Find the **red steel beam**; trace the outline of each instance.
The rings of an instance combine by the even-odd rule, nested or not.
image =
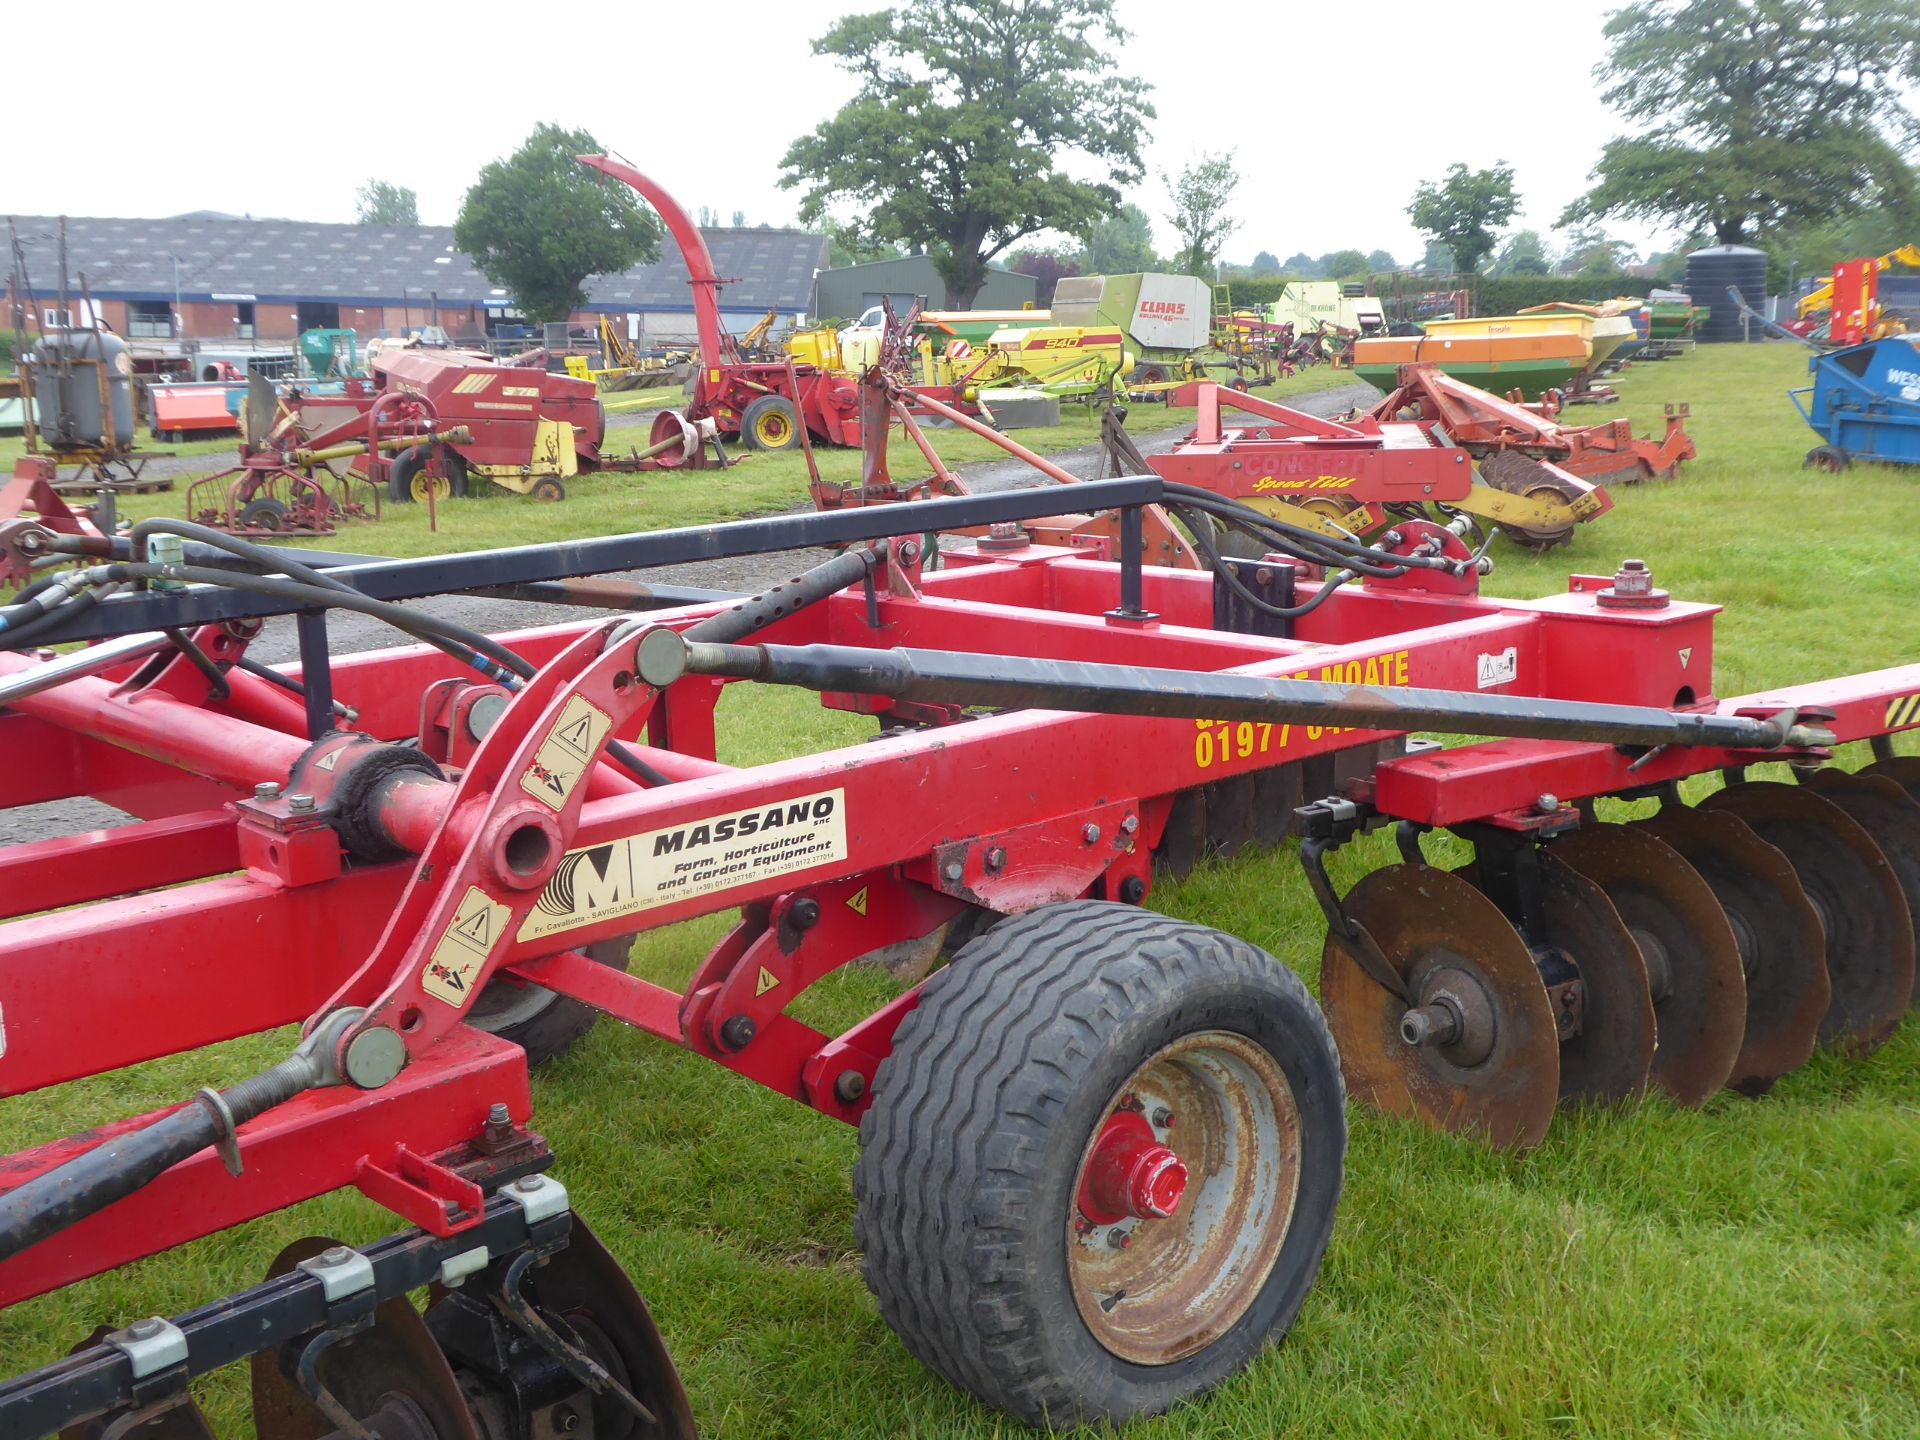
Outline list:
[[[531,1100],[524,1053],[518,1046],[463,1027],[380,1090],[364,1091],[344,1086],[307,1093],[239,1128],[243,1174],[233,1177],[211,1147],[192,1156],[123,1200],[0,1264],[1,1308],[325,1193],[356,1184],[366,1164],[393,1169],[400,1148],[431,1156],[480,1135],[491,1105],[503,1102],[518,1125],[531,1118]],[[1,1194],[100,1144],[161,1117],[163,1110],[0,1159]]]

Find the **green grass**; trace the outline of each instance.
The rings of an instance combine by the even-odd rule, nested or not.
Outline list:
[[[1283,1436],[1426,1440],[1430,1437],[1911,1437],[1920,1433],[1920,1021],[1865,1062],[1817,1059],[1759,1102],[1723,1096],[1690,1113],[1657,1098],[1630,1112],[1561,1116],[1539,1151],[1514,1157],[1355,1109],[1345,1204],[1324,1272],[1289,1341],[1203,1403],[1128,1432],[1141,1438]],[[852,1233],[853,1133],[640,1034],[607,1023],[536,1081],[539,1119],[581,1210],[639,1281],[677,1356],[706,1434],[725,1436],[1003,1436],[1017,1431],[908,1359],[879,1320],[859,1275]],[[1637,368],[1620,386],[1643,430],[1668,400],[1690,400],[1702,456],[1674,480],[1616,492],[1617,509],[1546,558],[1499,546],[1490,591],[1524,597],[1563,590],[1569,571],[1607,572],[1639,555],[1677,595],[1726,601],[1716,666],[1721,694],[1886,665],[1920,656],[1920,613],[1903,544],[1920,526],[1920,473],[1857,469],[1839,480],[1800,472],[1810,439],[1781,393],[1800,376],[1798,351],[1754,346]],[[286,1240],[319,1231],[362,1242],[394,1227],[369,1203],[334,1196],[0,1314],[0,1371],[53,1360],[99,1320],[172,1312],[253,1282]],[[1154,894],[1155,907],[1248,936],[1315,981],[1323,931],[1290,849],[1211,866]],[[0,1105],[8,1145],[40,1141],[240,1075],[285,1052],[285,1033]],[[724,757],[740,764],[853,740],[872,728],[791,692],[735,698],[724,711]],[[717,917],[644,937],[635,968],[664,981],[681,982],[726,925]],[[815,1023],[845,1024],[890,993],[885,980],[866,972],[835,975],[802,1002]],[[447,509],[495,528],[457,535],[490,544],[590,507],[532,507],[504,498]],[[799,491],[757,481],[786,462],[753,461],[737,493],[674,492],[677,509],[726,514],[726,503],[791,504]],[[217,1432],[245,1434],[245,1376],[229,1372],[204,1388]],[[1391,857],[1384,833],[1335,856],[1341,885]],[[403,524],[354,529],[352,545],[425,543]]]

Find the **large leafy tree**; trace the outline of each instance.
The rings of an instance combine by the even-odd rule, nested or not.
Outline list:
[[[465,196],[454,229],[454,242],[490,280],[509,291],[523,314],[536,321],[561,320],[587,300],[581,283],[590,275],[616,273],[659,258],[659,226],[626,185],[608,182],[576,162],[575,156],[603,150],[590,133],[541,123],[513,156],[487,164]]]
[[[1634,129],[1607,144],[1592,175],[1594,187],[1568,207],[1559,223],[1611,215],[1660,221],[1679,228],[1709,230],[1721,244],[1746,243],[1774,229],[1812,222],[1912,193],[1916,178],[1902,151],[1920,143],[1920,123],[1902,94],[1920,79],[1920,9],[1907,0],[1641,0],[1611,15],[1604,30],[1612,51],[1596,72],[1609,85],[1603,96]]]
[[[1124,274],[1157,270],[1161,264],[1154,249],[1151,219],[1138,205],[1127,203],[1086,231],[1081,262],[1084,274],[1097,275]]]
[[[1375,249],[1367,255],[1367,266],[1369,271],[1377,273],[1391,272],[1399,268],[1393,255],[1383,249]]]
[[[837,114],[791,144],[783,160],[782,186],[804,186],[801,217],[817,222],[836,206],[854,213],[852,227],[868,240],[894,241],[927,252],[945,284],[950,307],[968,308],[986,279],[988,262],[1029,236],[1052,230],[1081,235],[1120,206],[1120,186],[1140,179],[1139,124],[1155,115],[1142,98],[1116,105],[1115,94],[1143,95],[1145,87],[1119,78],[1108,48],[1125,40],[1111,0],[913,0],[899,7],[841,18],[812,47],[858,78],[859,89]]]
[[[370,180],[356,192],[357,221],[363,224],[397,226],[419,226],[417,193],[411,188],[376,179]]]
[[[1168,188],[1173,207],[1168,219],[1182,243],[1174,263],[1183,273],[1211,280],[1220,248],[1239,223],[1228,212],[1239,178],[1233,150],[1216,154],[1207,153],[1188,163],[1176,176],[1161,175]]]
[[[1518,208],[1512,167],[1502,162],[1486,170],[1470,171],[1462,162],[1451,165],[1440,183],[1421,182],[1407,211],[1416,229],[1449,248],[1458,271],[1474,272],[1497,245],[1495,232],[1506,224]]]

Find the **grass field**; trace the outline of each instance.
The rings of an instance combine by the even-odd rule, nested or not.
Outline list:
[[[1355,1109],[1345,1204],[1323,1274],[1288,1342],[1201,1404],[1127,1432],[1141,1440],[1181,1437],[1842,1437],[1920,1436],[1920,1020],[1865,1062],[1818,1059],[1759,1102],[1723,1096],[1690,1113],[1655,1098],[1632,1112],[1565,1115],[1536,1152],[1514,1157]],[[910,1361],[880,1321],[860,1277],[852,1230],[853,1133],[636,1033],[606,1023],[536,1081],[538,1114],[581,1211],[638,1279],[679,1361],[707,1435],[993,1437],[1018,1431]],[[1724,602],[1715,687],[1723,694],[1909,661],[1920,655],[1920,600],[1905,537],[1920,531],[1920,474],[1858,468],[1839,480],[1802,473],[1798,460],[1812,442],[1782,394],[1802,373],[1797,351],[1756,345],[1639,367],[1620,385],[1643,431],[1669,399],[1691,401],[1701,456],[1677,480],[1617,492],[1615,512],[1581,531],[1572,549],[1532,558],[1499,545],[1491,592],[1534,597],[1638,555],[1676,595]],[[53,1359],[100,1320],[176,1311],[255,1281],[282,1243],[318,1231],[361,1242],[393,1227],[372,1205],[346,1196],[325,1199],[0,1315],[0,1372]],[[1154,892],[1153,907],[1225,928],[1263,945],[1315,983],[1323,931],[1290,849],[1216,865]],[[6,1147],[53,1137],[247,1072],[285,1052],[281,1034],[0,1106]],[[430,545],[542,538],[549,520],[629,513],[630,497],[607,495],[605,512],[489,499],[442,511],[458,528],[360,527],[345,544],[411,554]],[[785,693],[727,711],[723,759],[744,763],[856,738],[871,728]],[[682,981],[725,925],[716,918],[646,937],[635,969]],[[840,975],[803,998],[806,1019],[830,1028],[867,1012],[890,988],[867,972]],[[671,499],[680,516],[774,505],[774,464],[756,460],[733,491]],[[244,1375],[224,1374],[204,1389],[217,1432],[246,1434]],[[1389,858],[1382,834],[1339,855],[1341,884]]]

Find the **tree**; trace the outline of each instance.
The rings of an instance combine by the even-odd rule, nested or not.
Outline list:
[[[520,310],[532,321],[560,320],[587,300],[581,284],[589,275],[615,273],[659,257],[659,227],[627,185],[606,181],[576,162],[576,155],[601,152],[598,142],[585,130],[568,131],[543,122],[511,157],[489,163],[466,194],[454,227],[454,242],[493,283],[508,290]]]
[[[1382,249],[1375,249],[1368,254],[1366,262],[1369,271],[1375,273],[1392,272],[1399,268],[1393,254]]]
[[[1016,273],[1034,277],[1037,281],[1036,302],[1042,308],[1051,306],[1055,287],[1060,279],[1081,274],[1079,254],[1053,249],[1033,248],[1018,252],[1011,257],[1008,267]]]
[[[1279,260],[1269,252],[1262,250],[1256,254],[1249,268],[1252,276],[1274,276],[1281,274],[1281,265]]]
[[[874,242],[865,240],[849,226],[829,221],[824,226],[829,240],[829,265],[838,268],[884,260],[904,258],[906,253],[900,246],[887,242]]]
[[[1593,172],[1594,187],[1566,208],[1559,223],[1612,215],[1655,220],[1678,228],[1710,230],[1720,244],[1746,244],[1767,231],[1821,220],[1913,194],[1916,176],[1902,153],[1920,140],[1920,122],[1902,94],[1920,75],[1920,8],[1893,0],[1640,0],[1612,14],[1603,30],[1613,49],[1595,73],[1610,85],[1603,98],[1633,130],[1607,143]]]
[[[1476,272],[1483,258],[1495,249],[1495,231],[1506,224],[1518,207],[1512,167],[1502,162],[1489,169],[1470,172],[1463,163],[1452,164],[1440,184],[1421,182],[1407,211],[1416,229],[1447,245],[1460,272]]]
[[[357,219],[360,224],[395,226],[419,226],[416,192],[410,188],[375,179],[361,186],[356,194]]]
[[[1284,262],[1283,270],[1286,275],[1302,279],[1317,279],[1324,278],[1325,274],[1320,262],[1304,252],[1298,252]]]
[[[1349,248],[1329,253],[1321,257],[1320,263],[1323,273],[1330,278],[1350,278],[1366,275],[1368,268],[1367,256],[1358,249]]]
[[[1422,273],[1428,275],[1450,275],[1457,272],[1453,252],[1444,242],[1430,239],[1416,268]]]
[[[1114,16],[1114,0],[912,0],[908,5],[842,18],[813,44],[814,53],[832,57],[860,81],[858,91],[834,116],[790,144],[782,163],[784,188],[805,185],[801,218],[815,222],[837,203],[856,211],[852,227],[869,240],[894,240],[927,252],[945,284],[949,307],[969,307],[987,276],[987,263],[1027,237],[1050,229],[1081,235],[1120,206],[1120,186],[1142,178],[1138,137],[1155,112],[1143,98],[1145,87],[1121,78],[1107,49],[1128,38]],[[1097,180],[1078,179],[1060,166],[1068,160],[1099,172]],[[1125,107],[1112,102],[1121,91],[1133,97]]]
[[[732,212],[730,224],[734,228],[744,228],[748,225],[744,210],[736,209]]]
[[[1183,245],[1173,261],[1178,269],[1190,275],[1211,280],[1220,246],[1240,223],[1226,214],[1239,179],[1232,151],[1203,154],[1186,165],[1177,176],[1162,175],[1174,207],[1168,218]]]
[[[1496,277],[1521,276],[1544,276],[1551,272],[1551,259],[1544,240],[1537,230],[1522,229],[1509,236],[1497,253],[1488,273]]]
[[[1161,264],[1154,250],[1151,221],[1148,215],[1136,205],[1128,203],[1090,228],[1085,234],[1081,273],[1098,275],[1123,274],[1158,270]]]
[[[1610,236],[1598,226],[1586,223],[1568,234],[1564,251],[1556,268],[1557,273],[1565,275],[1618,274],[1634,261],[1635,252],[1631,246]]]

